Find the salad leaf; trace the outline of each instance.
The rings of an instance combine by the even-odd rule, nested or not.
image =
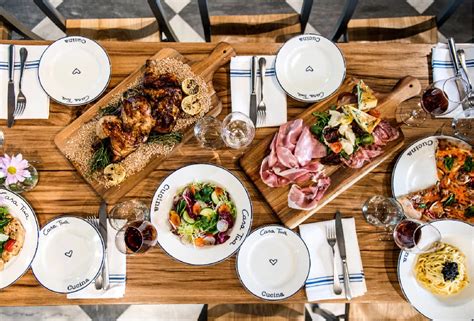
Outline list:
[[[211,186],[207,185],[206,185],[198,192],[196,192],[195,197],[196,200],[199,200],[207,203],[211,201],[211,195],[213,191],[213,189]]]
[[[340,150],[342,151],[338,154],[344,158],[344,159],[349,160],[350,156],[343,150]]]
[[[357,146],[360,145],[370,145],[374,143],[374,139],[373,135],[369,134],[370,133],[365,133],[364,135],[356,137],[356,139],[355,143]]]
[[[0,218],[2,218],[9,213],[9,211],[7,207],[5,206],[0,206]]]
[[[176,207],[176,212],[181,215],[183,210],[186,208],[186,203],[182,198],[178,203]]]
[[[444,164],[445,168],[449,171],[452,169],[454,162],[454,158],[449,156],[444,158]]]
[[[330,117],[329,113],[325,112],[313,112],[312,115],[317,118],[316,119],[316,123],[314,124],[310,127],[310,131],[321,141],[323,141],[323,137],[322,137],[324,126],[325,128],[328,124],[330,119]]]
[[[464,171],[469,172],[473,171],[474,169],[474,164],[473,160],[471,156],[467,156],[467,157],[464,163],[463,167]]]

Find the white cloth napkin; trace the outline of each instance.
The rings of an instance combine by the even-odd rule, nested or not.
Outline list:
[[[116,230],[108,222],[107,235],[107,247],[108,263],[110,279],[110,286],[108,290],[97,290],[95,287],[94,281],[85,288],[79,291],[67,295],[67,299],[80,299],[121,298],[125,295],[126,281],[126,255],[120,252],[115,245]]]
[[[452,62],[447,43],[438,43],[432,50],[432,61],[433,77],[433,81],[443,80],[455,76],[454,66]],[[456,47],[464,49],[466,57],[466,63],[470,79],[474,81],[474,44],[456,44]],[[460,104],[456,109],[449,113],[445,115],[438,117],[447,118],[452,118],[462,110],[462,106]],[[464,76],[463,72],[460,73]]]
[[[276,78],[275,69],[275,56],[258,56],[257,59],[257,106],[259,102],[260,92],[260,74],[258,71],[258,58],[263,57],[266,59],[266,69],[264,81],[264,101],[266,105],[266,118],[264,124],[257,124],[257,127],[273,127],[278,126],[287,122],[287,106],[286,95],[280,86]],[[231,92],[232,112],[241,112],[249,116],[251,85],[251,56],[239,56],[231,58],[230,68],[231,86]]]
[[[331,223],[334,227],[334,220],[300,225],[300,234],[309,249],[311,262],[311,269],[306,284],[306,293],[309,301],[329,299],[345,299],[344,289],[343,270],[337,243],[335,244],[337,269],[343,292],[339,295],[335,295],[333,291],[333,260],[332,251],[326,239],[326,225]],[[352,297],[362,296],[367,290],[366,285],[357,237],[354,218],[344,218],[342,222],[345,240],[347,258],[347,262],[350,278],[350,286]]]
[[[22,83],[22,91],[25,96],[27,101],[24,113],[20,116],[14,117],[17,119],[48,119],[49,115],[49,96],[45,93],[40,84],[38,77],[38,72],[39,62],[42,55],[47,46],[27,46],[15,45],[15,70],[14,74],[15,92],[15,99],[19,92],[20,66],[20,57],[19,52],[21,47],[25,47],[28,51]],[[7,87],[8,79],[8,49],[9,45],[1,44],[0,47],[0,119],[7,119],[7,111],[8,91]]]

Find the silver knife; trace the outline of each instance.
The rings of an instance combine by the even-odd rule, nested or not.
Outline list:
[[[14,77],[14,45],[10,45],[9,47],[8,56],[8,73],[9,77],[8,84],[8,99],[7,103],[8,109],[8,117],[7,124],[10,129],[13,126],[14,122],[15,100]]]
[[[257,100],[256,89],[257,85],[256,68],[256,57],[252,55],[251,62],[251,88],[250,101],[250,105],[249,114],[250,118],[256,127],[257,117]]]
[[[344,282],[345,295],[347,300],[351,300],[352,297],[350,288],[349,277],[349,273],[347,265],[346,256],[346,252],[344,234],[341,218],[341,215],[339,211],[336,211],[335,219],[336,233],[337,242],[343,266]]]
[[[454,39],[451,36],[448,40],[448,46],[451,59],[453,63],[455,74],[455,76],[459,78],[457,79],[462,79],[460,64],[457,54],[457,50]],[[460,95],[464,95],[467,96],[467,94],[466,89],[462,82],[463,81],[456,81],[456,85],[459,91]],[[463,110],[470,108],[470,105],[468,99],[466,99],[461,103]]]
[[[103,290],[107,290],[109,286],[109,271],[108,267],[107,248],[107,239],[108,241],[107,234],[107,205],[105,201],[102,201],[100,206],[99,215],[99,230],[103,239],[105,248],[104,257],[103,267],[102,270],[102,288]]]

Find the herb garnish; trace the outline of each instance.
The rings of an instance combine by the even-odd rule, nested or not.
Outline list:
[[[457,201],[456,200],[454,194],[450,194],[448,198],[443,202],[443,206],[449,206],[453,204],[453,203]]]
[[[474,205],[470,205],[472,206],[467,207],[464,214],[466,218],[469,218],[474,217]]]
[[[463,170],[466,172],[470,172],[474,170],[474,164],[473,160],[471,156],[467,156],[463,166]]]
[[[444,165],[445,167],[449,172],[452,168],[454,163],[454,159],[455,158],[451,157],[448,156],[444,158]]]
[[[91,174],[92,173],[101,170],[111,163],[111,153],[109,147],[110,143],[108,139],[106,139],[98,142],[94,147],[95,150],[93,155],[90,161],[90,166],[89,166]]]
[[[161,143],[165,145],[173,145],[182,141],[182,134],[178,132],[171,132],[173,133],[164,134],[150,133],[149,137],[148,138],[147,143]]]

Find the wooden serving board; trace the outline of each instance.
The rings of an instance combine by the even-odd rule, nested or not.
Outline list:
[[[358,169],[350,168],[342,165],[325,167],[325,172],[331,179],[331,184],[316,208],[307,211],[288,208],[287,197],[291,185],[277,188],[268,187],[261,179],[259,172],[262,161],[269,153],[269,146],[277,129],[257,145],[252,147],[240,160],[240,164],[243,170],[254,183],[272,209],[283,223],[292,230],[354,184],[385,160],[394,155],[404,144],[404,134],[400,131],[400,137],[384,146],[384,153]],[[383,94],[375,93],[379,101],[377,108],[381,113],[381,117],[390,121],[393,125],[398,127],[395,114],[397,106],[402,102],[420,93],[422,87],[416,78],[408,76],[399,81],[390,93]],[[328,100],[314,104],[296,118],[302,118],[306,125],[313,125],[316,118],[311,114],[316,111],[323,111],[328,110],[330,106],[336,104],[339,93],[351,91],[357,80],[349,77],[336,93]]]
[[[222,109],[222,104],[217,96],[212,83],[213,76],[217,69],[230,61],[230,58],[236,55],[234,49],[227,43],[222,42],[217,45],[208,57],[200,61],[190,65],[192,70],[196,75],[201,77],[206,81],[211,98],[211,108],[207,114],[209,116],[215,116],[219,115]],[[137,79],[143,76],[145,71],[145,64],[131,74],[112,90],[73,122],[56,135],[54,142],[61,152],[65,154],[64,150],[67,142],[77,131],[81,126],[95,117],[100,109],[107,105],[114,96],[122,94],[131,83],[135,83]],[[164,160],[173,153],[166,155],[158,155],[142,170],[132,176],[128,177],[119,185],[108,188],[97,182],[89,183],[92,187],[103,199],[109,203],[115,203],[137,184],[147,176]],[[173,58],[186,63],[185,58],[176,50],[170,48],[166,48],[161,50],[149,59],[159,60],[166,58]],[[191,125],[183,134],[182,142],[173,148],[173,152],[193,136],[193,128]],[[84,177],[87,173],[82,173],[79,169],[77,165],[72,162],[80,174]]]

